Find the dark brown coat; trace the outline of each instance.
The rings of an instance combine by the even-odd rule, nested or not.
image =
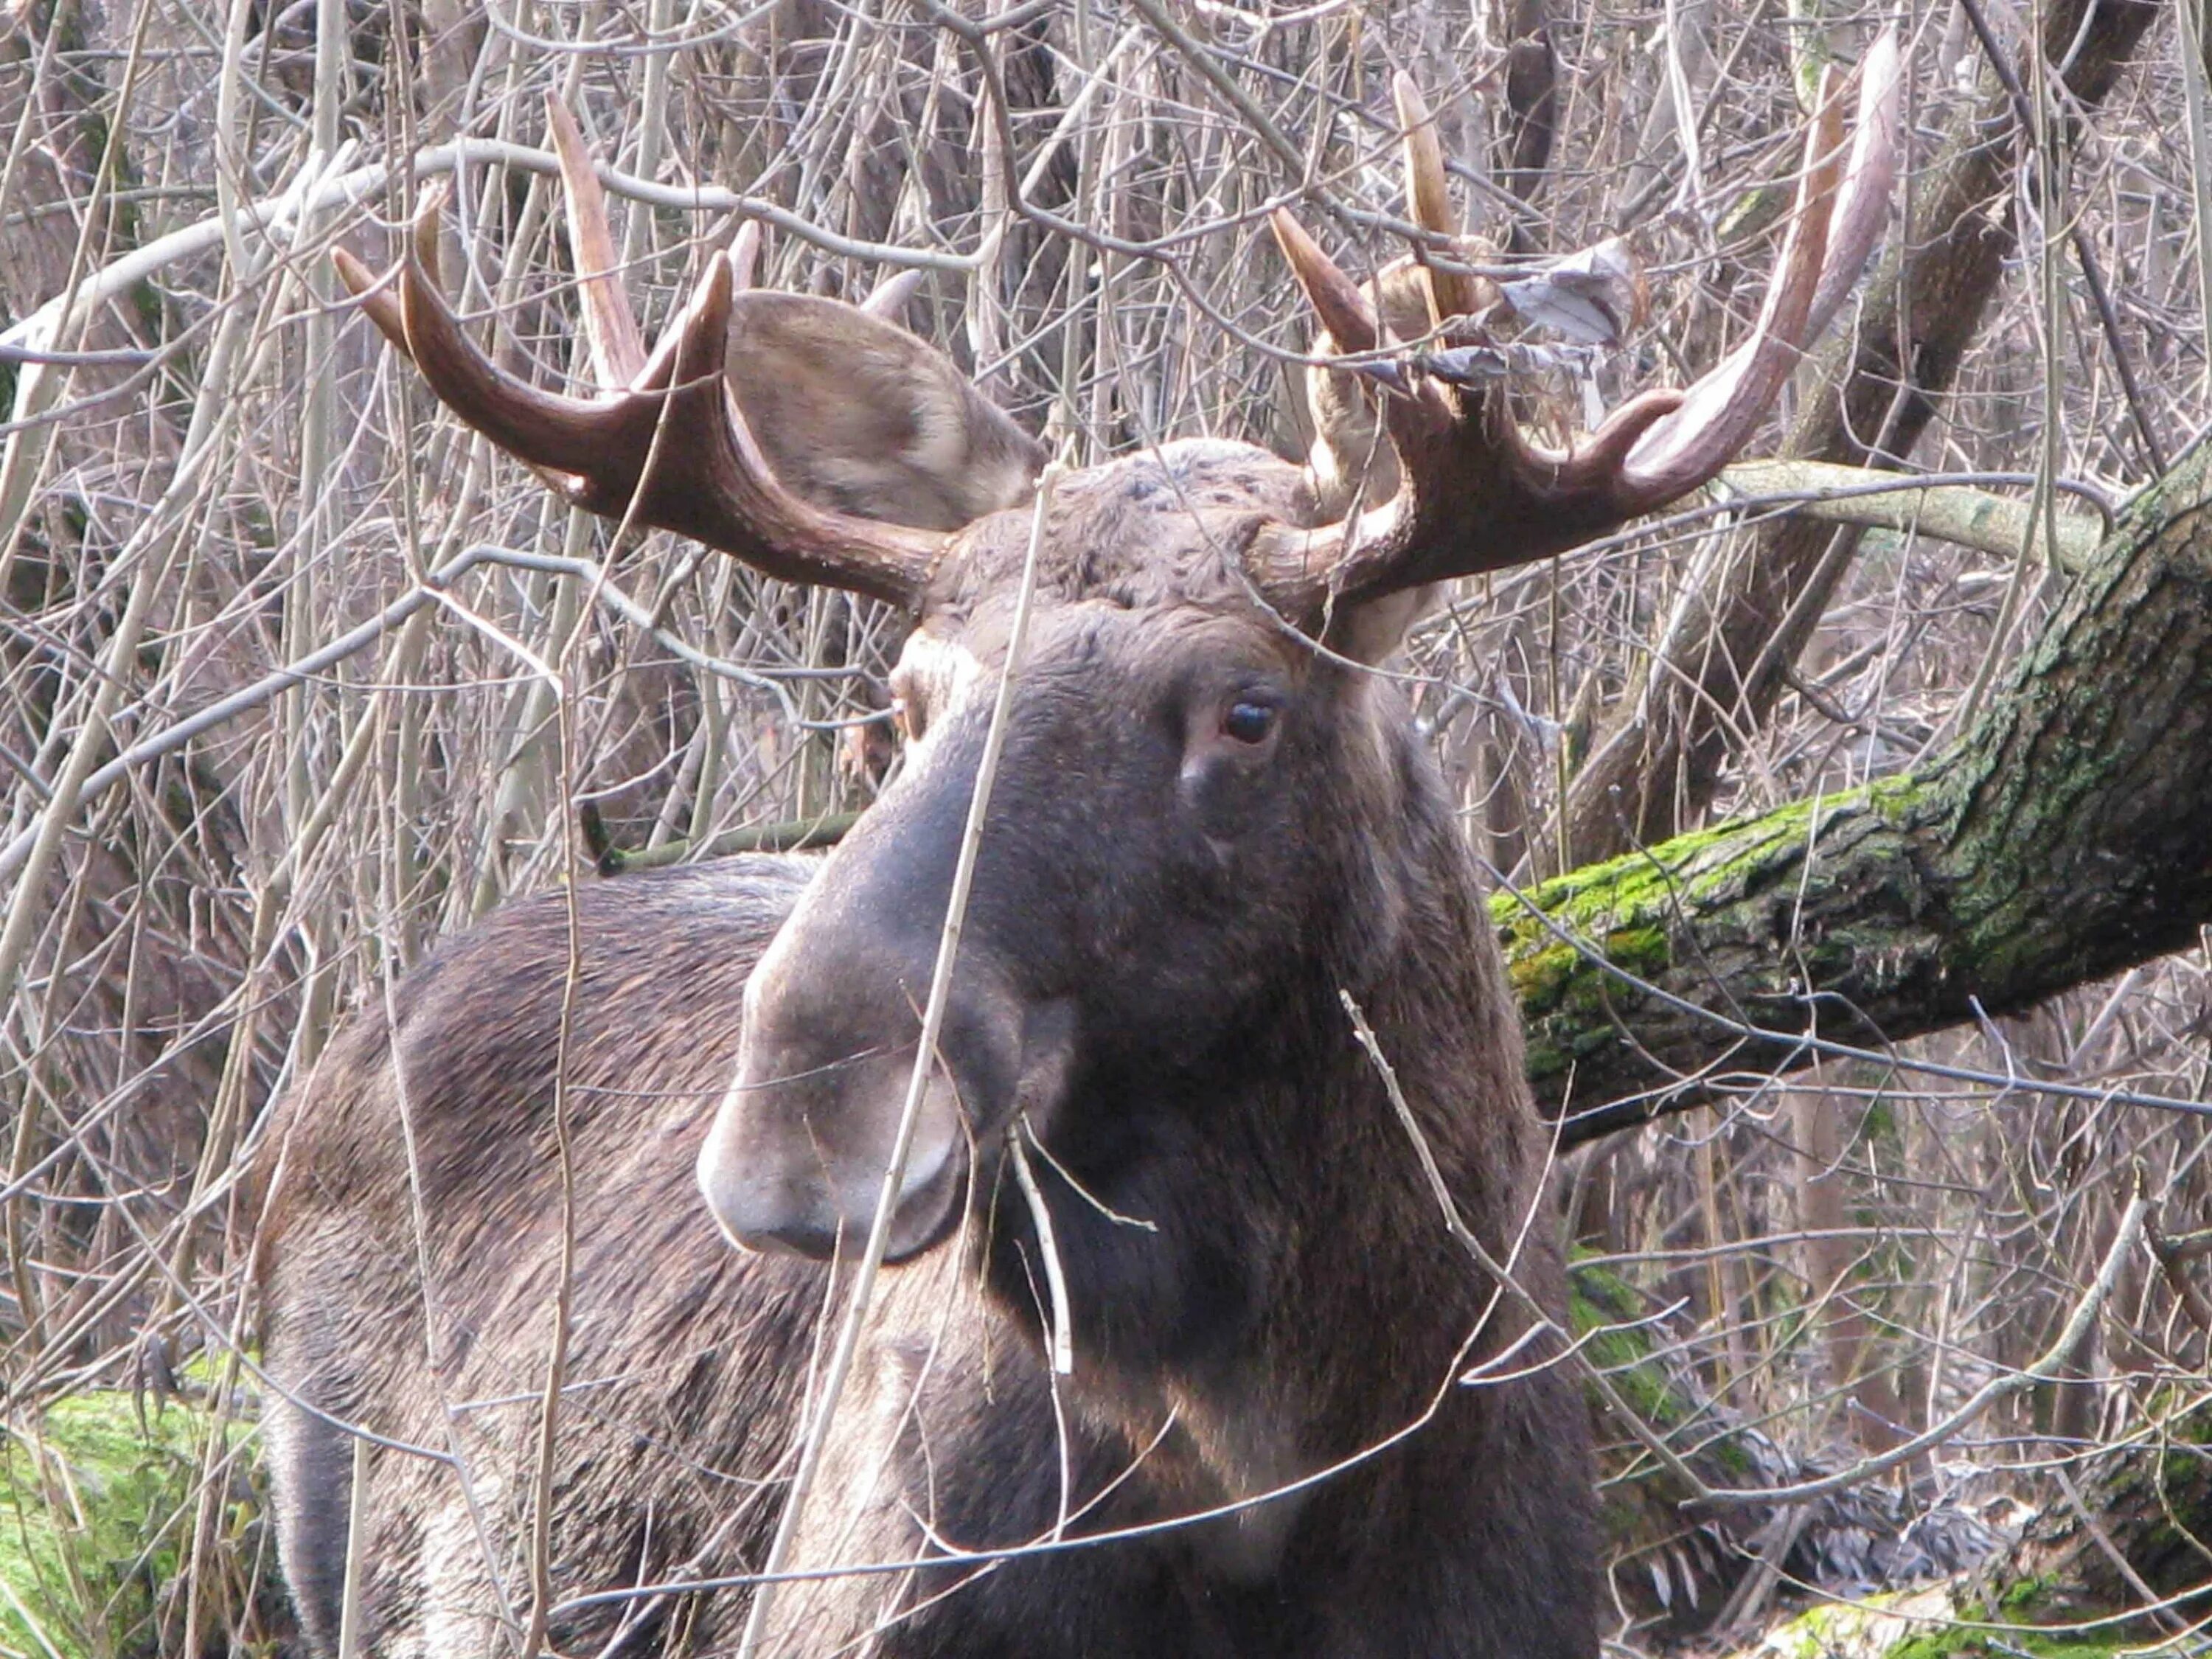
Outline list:
[[[1177,443],[1068,477],[1042,526],[1028,653],[1010,667],[1036,451],[920,343],[818,300],[746,307],[722,257],[649,364],[606,287],[611,246],[580,139],[554,114],[609,394],[561,399],[500,377],[437,294],[434,210],[393,297],[353,265],[347,277],[445,400],[592,508],[696,536],[766,570],[897,601],[916,619],[893,683],[913,738],[902,776],[822,864],[748,860],[529,900],[449,944],[339,1041],[270,1130],[264,1262],[276,1510],[286,1570],[318,1650],[336,1641],[354,1427],[381,1437],[368,1466],[367,1636],[374,1652],[458,1659],[532,1626],[532,1577],[550,1578],[550,1638],[562,1653],[723,1648],[736,1641],[793,1465],[797,1428],[848,1280],[833,1263],[868,1229],[896,1140],[997,685],[1014,685],[957,962],[888,1224],[886,1268],[763,1649],[782,1656],[1588,1659],[1597,1645],[1585,1412],[1560,1355],[1565,1285],[1510,994],[1455,816],[1383,664],[1434,583],[1565,548],[1713,477],[1853,280],[1886,211],[1898,59],[1887,38],[1869,51],[1848,177],[1835,97],[1812,125],[1793,227],[1754,339],[1688,394],[1646,393],[1564,453],[1525,441],[1498,387],[1401,380],[1374,431],[1356,384],[1322,382],[1334,466],[1310,472],[1236,443]],[[1339,345],[1359,352],[1387,339],[1364,295],[1281,212],[1280,245]],[[545,1550],[533,1547],[540,1411],[568,1244],[574,1269]],[[1012,1172],[1024,1146],[1063,1273],[1073,1372],[1047,1370],[1044,1231]],[[1401,79],[1414,209],[1434,234],[1452,230],[1427,112]],[[1455,1238],[1421,1162],[1426,1149],[1454,1211],[1522,1293],[1510,1297]],[[1457,277],[1396,279],[1431,317],[1474,308]],[[1396,493],[1347,517],[1352,486],[1381,445]],[[871,408],[848,408],[839,361],[803,340],[849,341]],[[1402,1089],[1404,1122],[1346,1004],[1362,1012]],[[581,967],[562,1063],[572,906]],[[761,443],[747,422],[772,405],[796,413]]]
[[[1200,444],[1119,464],[1066,488],[977,873],[946,1049],[973,1138],[961,1242],[890,1270],[799,1559],[809,1565],[898,1560],[1050,1538],[1164,1521],[1273,1490],[1414,1431],[1351,1468],[1230,1519],[993,1567],[951,1595],[954,1571],[841,1577],[781,1593],[776,1652],[829,1654],[890,1620],[861,1650],[891,1655],[1589,1655],[1595,1647],[1584,1413],[1541,1343],[1517,1355],[1513,1381],[1454,1381],[1522,1326],[1453,1241],[1339,996],[1348,990],[1370,1018],[1465,1216],[1555,1311],[1563,1292],[1516,1028],[1474,876],[1436,775],[1388,681],[1316,657],[1243,598],[1181,502],[1297,491],[1296,471],[1248,449]],[[576,1194],[575,1289],[554,1541],[561,1595],[741,1571],[761,1559],[832,1285],[817,1262],[732,1251],[699,1200],[692,1164],[739,1060],[741,1027],[793,1024],[833,1077],[841,1057],[892,1051],[903,1075],[979,747],[1011,597],[1000,579],[1027,526],[1011,514],[934,610],[897,681],[926,736],[860,830],[824,862],[749,859],[580,890],[583,964],[567,1092]],[[550,1120],[568,915],[557,894],[514,905],[441,949],[396,994],[397,1042],[373,1009],[337,1044],[271,1135],[284,1167],[268,1236],[268,1369],[309,1407],[437,1455],[383,1448],[374,1457],[370,1602],[379,1652],[474,1653],[526,1594],[524,1510],[557,1273],[560,1209]],[[281,1404],[270,1417],[288,1568],[319,1645],[333,1641],[349,1445],[332,1424]],[[1040,1354],[1035,1235],[1000,1150],[1018,1091],[1051,1160],[1036,1159],[1069,1285],[1078,1358],[1055,1408]],[[589,1607],[555,1620],[558,1649],[594,1652],[623,1625],[709,1646],[733,1640],[744,1591]],[[993,1074],[990,1030],[1012,1007],[1019,1048],[1051,1054],[1054,1089]],[[825,1114],[895,1115],[896,1090],[848,1080],[839,1101],[805,1104],[811,1140],[838,1132]],[[1279,710],[1265,757],[1224,749],[1220,711],[1254,698]],[[744,1004],[746,979],[781,925],[780,972]]]

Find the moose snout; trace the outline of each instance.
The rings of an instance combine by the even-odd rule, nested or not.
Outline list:
[[[956,775],[957,788],[903,779],[836,849],[746,981],[736,1073],[698,1158],[699,1184],[720,1226],[741,1248],[823,1257],[856,1255],[869,1234],[900,1139],[901,1121],[914,1087],[953,872],[952,846],[969,808],[969,789]],[[891,1208],[883,1256],[893,1261],[926,1251],[954,1231],[980,1168],[988,1171],[1006,1126],[1024,1112],[1042,1119],[1061,1091],[1073,1024],[1065,998],[1044,997],[1023,946],[1034,945],[1040,924],[1036,905],[1007,905],[990,865],[982,864],[971,890],[965,937],[951,968]]]
[[[916,1052],[910,1042],[896,1052],[868,1055],[825,1067],[791,1065],[792,1056],[764,1043],[765,1053],[746,1052],[699,1155],[698,1177],[708,1206],[725,1234],[743,1249],[822,1258],[857,1251],[867,1237],[892,1158]],[[957,1085],[940,1065],[926,1084],[896,1195],[883,1259],[896,1261],[926,1250],[951,1230],[966,1185],[965,1128]]]

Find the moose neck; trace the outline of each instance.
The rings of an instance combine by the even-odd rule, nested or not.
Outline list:
[[[1382,743],[1400,809],[1352,848],[1370,866],[1347,882],[1387,917],[1358,914],[1318,926],[1334,943],[1307,956],[1262,1030],[1243,1032],[1221,1063],[1169,1078],[1112,1071],[1083,1079],[1073,1119],[1136,1125],[1106,1153],[1081,1143],[1050,1148],[1060,1167],[1036,1171],[1048,1197],[1078,1342],[1073,1395],[1114,1418],[1139,1443],[1172,1409],[1224,1496],[1249,1496],[1373,1445],[1427,1413],[1457,1370],[1507,1341],[1522,1322],[1455,1239],[1421,1161],[1424,1143],[1463,1217],[1492,1218],[1486,1248],[1506,1259],[1535,1195],[1536,1131],[1521,1073],[1521,1047],[1474,871],[1431,763],[1395,723]],[[1022,1318],[1038,1322],[1034,1231],[1011,1181],[996,1204],[994,1284]],[[1354,1028],[1355,1006],[1391,1068],[1404,1114]]]

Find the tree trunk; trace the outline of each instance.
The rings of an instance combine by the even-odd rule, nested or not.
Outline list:
[[[1529,1073],[1572,1145],[1723,1094],[1729,1082],[1802,1064],[1808,1036],[1871,1048],[2039,1000],[2196,943],[2212,910],[2212,446],[2200,447],[2130,506],[1970,733],[1923,770],[1684,837],[1492,900],[1529,1032]]]

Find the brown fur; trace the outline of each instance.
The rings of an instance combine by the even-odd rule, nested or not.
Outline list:
[[[778,1594],[769,1652],[943,1656],[1233,1655],[1581,1659],[1596,1650],[1584,1412],[1548,1340],[1516,1350],[1505,1379],[1456,1380],[1526,1325],[1449,1237],[1418,1158],[1340,1003],[1348,992],[1370,1020],[1462,1215],[1556,1316],[1565,1292],[1511,1001],[1455,817],[1389,683],[1314,652],[1254,602],[1237,556],[1263,517],[1316,521],[1306,475],[1243,446],[1204,442],[1123,460],[1067,480],[1058,495],[927,1116],[940,1128],[908,1197],[794,1562],[807,1568],[904,1561],[1161,1522],[1352,1466],[1224,1519],[1015,1560],[821,1577]],[[743,860],[577,890],[582,964],[563,1096],[575,1193],[574,1309],[555,1468],[552,1577],[561,1597],[758,1566],[841,1277],[823,1261],[731,1249],[694,1185],[694,1155],[723,1225],[763,1245],[815,1250],[862,1225],[900,1105],[1029,529],[1020,507],[971,526],[944,562],[896,680],[920,738],[878,804],[827,860]],[[352,1422],[388,1438],[370,1458],[368,1615],[374,1652],[446,1656],[496,1650],[501,1617],[526,1620],[528,1493],[561,1251],[553,1112],[569,899],[518,902],[446,945],[344,1034],[270,1129],[264,1257],[272,1457],[284,1561],[314,1646],[333,1648]],[[727,1649],[750,1592],[740,1587],[569,1608],[550,1629],[560,1652]],[[1066,1275],[1076,1367],[1056,1381],[1042,1364],[1044,1262],[1006,1150],[1025,1121]],[[1277,712],[1264,743],[1235,737],[1231,713],[1258,698]]]
[[[986,399],[945,358],[905,329],[844,304],[806,295],[756,289],[736,296],[730,323],[730,380],[750,428],[779,479],[811,500],[854,514],[933,529],[957,530],[1024,491],[1044,461],[1042,448]]]

